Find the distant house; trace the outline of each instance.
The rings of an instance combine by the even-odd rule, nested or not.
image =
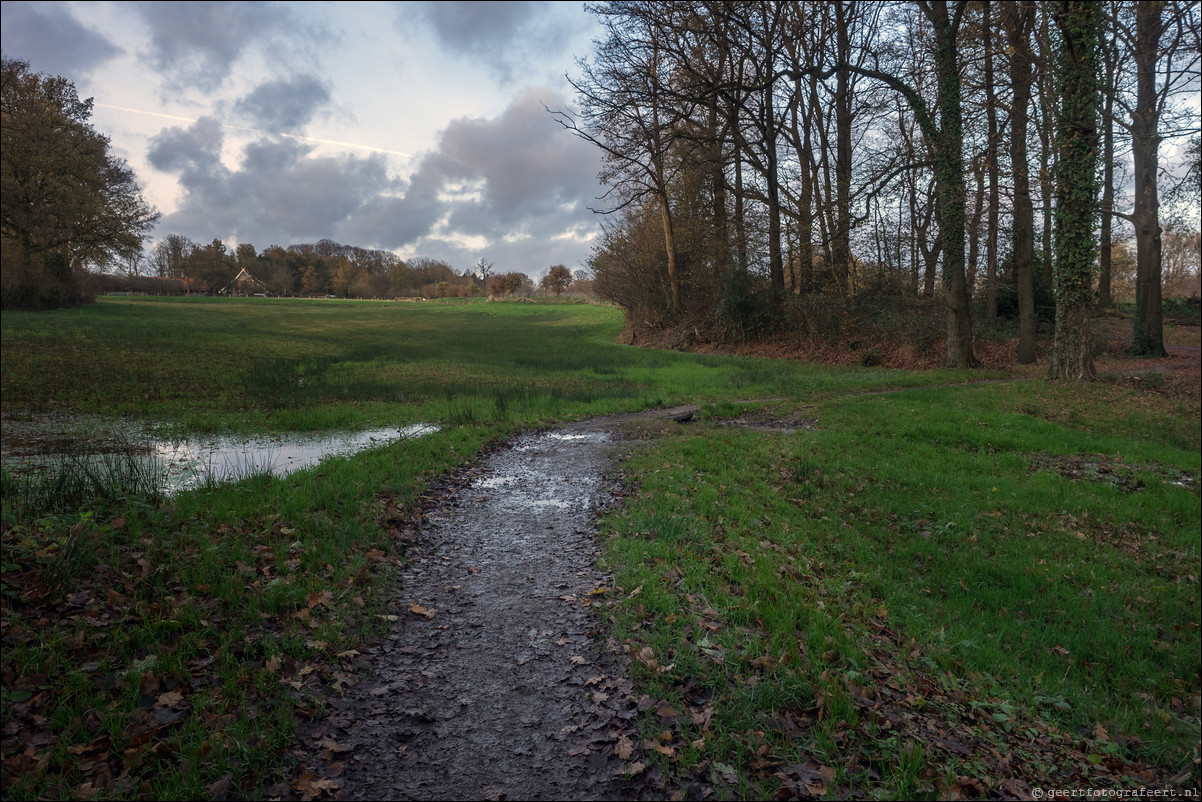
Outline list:
[[[218,294],[234,297],[265,296],[275,296],[268,289],[265,284],[254,277],[243,267],[232,281],[219,291]]]

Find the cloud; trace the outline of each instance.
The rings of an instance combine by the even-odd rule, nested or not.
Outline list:
[[[235,112],[252,123],[256,127],[272,131],[293,131],[303,128],[312,118],[316,112],[330,104],[331,96],[328,86],[316,77],[307,73],[266,82],[233,103]]]
[[[585,222],[596,224],[587,208],[597,193],[598,152],[588,144],[563,132],[543,107],[539,96],[547,97],[550,104],[563,104],[563,98],[548,90],[531,90],[520,95],[496,118],[461,118],[451,122],[439,137],[436,149],[422,158],[404,200],[409,207],[414,201],[438,210],[442,237],[482,237],[492,241],[530,236],[557,236]],[[382,217],[375,223],[386,248],[409,246],[415,233],[404,219]],[[436,233],[433,225],[424,235]]]
[[[184,194],[178,208],[163,219],[158,228],[160,233],[177,232],[201,241],[217,238],[255,243],[258,247],[340,237],[349,221],[370,202],[396,192],[400,184],[388,175],[384,156],[315,156],[311,147],[293,139],[261,139],[246,145],[236,168],[229,168],[220,161],[225,134],[213,118],[203,118],[188,128],[169,128],[152,139],[148,157],[155,168],[176,174]]]
[[[262,138],[246,146],[235,169],[222,163],[223,131],[213,118],[205,118],[186,128],[167,128],[152,140],[149,157],[153,167],[176,175],[184,192],[180,206],[160,223],[159,232],[178,232],[204,242],[215,236],[263,246],[329,239],[364,247],[399,250],[447,260],[464,268],[483,256],[510,269],[536,273],[560,261],[576,267],[582,261],[598,221],[588,209],[597,192],[598,153],[593,147],[561,130],[539,101],[542,95],[549,105],[563,105],[563,98],[548,90],[523,92],[495,118],[462,118],[451,122],[405,182],[390,174],[385,156],[318,156],[310,145],[291,139]]]
[[[206,117],[198,120],[188,129],[176,127],[165,130],[151,140],[148,158],[153,167],[166,172],[177,172],[194,181],[196,176],[201,176],[223,168],[220,163],[224,135],[221,125],[214,118]]]
[[[35,71],[60,75],[74,82],[86,76],[93,70],[124,51],[98,32],[81,24],[66,6],[55,4],[36,4],[21,2],[4,2],[3,7],[3,25],[0,31],[0,43],[7,58],[17,58],[28,61]]]
[[[528,54],[537,52],[541,57],[564,50],[573,32],[573,26],[555,13],[557,3],[526,1],[520,2],[494,2],[466,0],[434,0],[401,6],[406,11],[416,11],[416,18],[401,18],[401,28],[412,27],[413,23],[424,24],[433,34],[445,52],[484,67],[505,83],[511,81],[530,60]]]
[[[290,12],[284,5],[261,2],[223,2],[190,1],[165,3],[136,3],[131,5],[150,30],[149,46],[144,56],[156,70],[161,71],[170,81],[210,91],[218,89],[230,74],[234,64],[253,44],[278,34],[299,30]]]

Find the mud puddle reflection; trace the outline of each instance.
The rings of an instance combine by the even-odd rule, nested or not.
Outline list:
[[[393,631],[365,654],[344,697],[330,700],[335,714],[310,728],[304,741],[314,749],[334,741],[348,760],[338,771],[339,796],[354,799],[622,799],[630,745],[624,725],[637,714],[633,688],[620,657],[595,638],[599,626],[587,608],[604,603],[611,581],[595,568],[594,519],[599,507],[611,497],[602,479],[610,463],[610,433],[577,425],[571,429],[523,436],[486,460],[427,520],[416,547],[410,548]]]

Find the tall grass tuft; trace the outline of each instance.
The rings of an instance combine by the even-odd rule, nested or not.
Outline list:
[[[84,452],[65,455],[51,463],[26,470],[3,470],[0,480],[6,513],[22,518],[33,518],[132,498],[154,503],[163,497],[163,480],[155,460],[140,453],[136,446],[127,445],[117,451]]]

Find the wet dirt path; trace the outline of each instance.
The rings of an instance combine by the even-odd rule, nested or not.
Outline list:
[[[552,431],[522,435],[488,458],[428,521],[403,570],[397,620],[387,638],[367,651],[344,698],[333,700],[334,714],[307,735],[310,745],[334,744],[336,753],[325,759],[345,759],[339,799],[618,799],[632,796],[624,781],[632,738],[625,726],[637,713],[619,649],[599,637],[599,623],[587,608],[606,599],[611,580],[596,569],[595,516],[611,495],[604,478],[613,461],[614,426],[637,415],[572,424]],[[690,408],[658,411],[660,416],[690,414]]]

